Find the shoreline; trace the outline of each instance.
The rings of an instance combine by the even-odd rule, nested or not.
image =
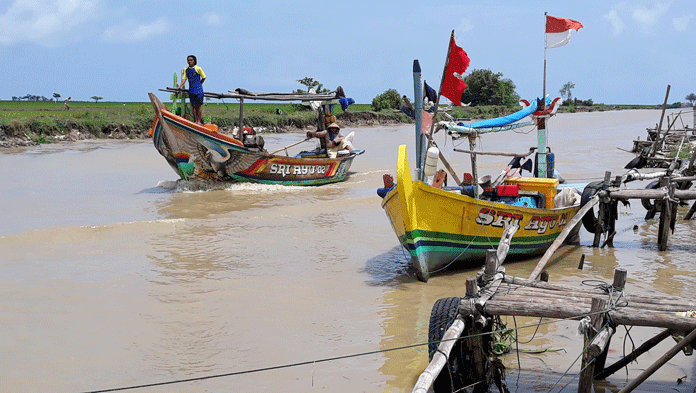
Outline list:
[[[148,129],[135,128],[121,124],[115,124],[104,127],[110,132],[101,132],[101,137],[89,132],[75,128],[71,129],[64,134],[50,135],[40,135],[40,143],[36,135],[31,136],[25,133],[21,135],[13,134],[0,126],[0,150],[5,149],[36,146],[45,144],[77,142],[83,140],[124,140],[128,139],[133,140],[149,139]],[[344,112],[336,115],[337,123],[343,128],[370,127],[401,124],[413,124],[413,121],[403,121],[404,116],[392,116],[382,113],[364,111],[362,112]],[[560,107],[558,113],[574,113],[616,111],[642,109],[658,110],[660,107],[634,108],[627,108],[619,106],[609,106],[607,111],[598,107]],[[285,127],[273,126],[269,127],[261,126],[255,128],[259,134],[286,133],[303,133],[315,127],[306,127],[302,128],[293,126]],[[234,127],[220,127],[220,133],[231,135]]]
[[[45,143],[40,143],[27,134],[21,135],[9,135],[5,132],[0,132],[0,149],[6,149],[37,146],[47,144],[68,143],[86,140],[137,140],[152,139],[148,134],[148,129],[136,129],[122,125],[109,126],[112,130],[108,133],[102,133],[103,137],[98,137],[91,133],[74,128],[64,134],[41,136]],[[342,128],[372,127],[385,125],[406,124],[412,124],[382,114],[370,112],[345,112],[336,116],[338,122]],[[316,127],[310,127],[299,128],[293,126],[284,128],[259,126],[255,130],[261,135],[279,133],[304,133]],[[231,135],[235,127],[220,127],[219,131],[224,134]],[[4,131],[1,127],[0,131]]]

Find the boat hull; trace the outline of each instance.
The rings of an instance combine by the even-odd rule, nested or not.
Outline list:
[[[349,170],[355,155],[341,156],[336,158],[320,157],[292,157],[276,155],[244,147],[240,142],[228,136],[217,132],[210,128],[193,123],[162,108],[157,115],[152,127],[153,141],[155,147],[182,180],[232,181],[303,186],[319,185],[343,181],[348,177]],[[158,104],[153,102],[156,109]]]
[[[527,257],[544,253],[579,210],[579,205],[563,208],[547,209],[533,208],[483,200],[432,187],[423,182],[412,180],[405,148],[403,144],[399,149],[399,157],[396,186],[383,198],[382,204],[400,243],[408,251],[419,278],[425,281],[434,273],[441,271],[454,263],[461,267],[472,267],[480,265],[485,261],[486,251],[497,248],[506,226],[513,225],[518,228],[511,241],[508,255],[512,257]],[[570,235],[577,235],[578,225]]]

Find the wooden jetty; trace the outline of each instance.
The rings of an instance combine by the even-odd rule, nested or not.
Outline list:
[[[696,145],[696,107],[690,111],[680,111],[676,114],[668,115],[665,123],[665,115],[670,88],[668,84],[664,102],[662,106],[662,113],[658,122],[654,128],[647,128],[647,140],[640,140],[640,137],[633,141],[633,147],[631,151],[638,154],[635,160],[630,163],[627,167],[640,163],[640,167],[645,168],[668,168],[673,160],[673,157],[678,156],[683,149],[693,150]],[[691,127],[685,122],[685,118],[690,112],[692,115],[692,120]],[[664,124],[668,127],[663,128]]]
[[[689,189],[696,176],[683,176],[676,172],[666,172],[655,173],[654,176],[659,176],[658,180],[652,183],[645,189],[632,189],[622,188],[621,184],[631,180],[642,179],[637,172],[618,177],[611,181],[611,172],[606,172],[604,181],[590,183],[583,192],[583,198],[596,195],[599,205],[597,214],[592,210],[588,211],[582,218],[585,229],[594,234],[593,247],[600,247],[601,235],[605,235],[606,239],[602,246],[608,245],[613,247],[613,238],[616,233],[615,228],[615,222],[618,218],[618,202],[625,204],[631,199],[639,199],[647,211],[645,219],[653,219],[659,212],[658,249],[662,251],[666,250],[670,231],[674,231],[677,215],[677,209],[680,204],[696,199],[696,190]],[[696,201],[683,218],[690,221],[696,211]],[[627,180],[627,176],[634,178]]]
[[[616,269],[613,283],[604,287],[580,288],[537,280],[537,268],[528,279],[506,275],[495,252],[490,250],[483,273],[466,281],[466,297],[438,300],[458,300],[457,314],[447,330],[439,336],[436,350],[432,351],[430,364],[420,376],[412,392],[425,393],[432,387],[436,392],[443,391],[449,392],[472,385],[474,392],[485,392],[494,384],[498,385],[502,382],[498,364],[490,358],[490,342],[493,331],[492,320],[499,316],[519,316],[579,320],[584,334],[584,341],[581,370],[578,382],[578,392],[590,392],[594,380],[604,379],[624,367],[666,338],[676,334],[684,335],[682,339],[634,380],[627,384],[620,392],[630,392],[680,351],[691,349],[691,345],[696,344],[696,319],[680,315],[696,308],[696,300],[675,297],[628,293],[625,291],[627,274],[624,269]],[[614,364],[606,365],[607,354],[613,333],[619,325],[656,327],[664,329],[661,333],[642,344],[631,353]]]
[[[506,275],[502,265],[516,228],[507,228],[497,251],[489,250],[483,273],[466,280],[466,297],[443,298],[437,301],[430,316],[429,345],[430,362],[417,381],[412,393],[464,391],[487,392],[494,384],[503,392],[503,367],[492,351],[493,334],[500,334],[500,316],[516,316],[579,320],[584,342],[577,392],[591,392],[594,381],[605,379],[669,337],[680,337],[679,341],[636,378],[621,389],[620,393],[631,392],[679,352],[691,353],[696,345],[696,300],[650,294],[628,293],[626,289],[627,271],[616,268],[613,284],[596,287],[579,287],[549,283],[544,268],[569,233],[581,220],[585,229],[594,234],[593,247],[599,247],[602,235],[606,237],[602,246],[613,246],[619,201],[625,204],[632,199],[639,199],[647,211],[646,219],[654,218],[659,212],[658,250],[666,251],[669,234],[675,227],[678,205],[696,199],[696,190],[690,189],[696,179],[696,109],[692,128],[683,123],[682,112],[667,120],[667,129],[663,131],[663,123],[670,86],[668,86],[661,118],[655,129],[648,129],[649,139],[646,143],[634,141],[634,151],[640,155],[625,167],[630,171],[612,180],[610,172],[606,172],[604,180],[588,184],[582,195],[583,206],[543,256],[528,279]],[[620,325],[662,328],[661,332],[648,340],[614,364],[606,365],[607,355],[613,334]],[[628,189],[622,185],[635,180],[654,180],[644,189]],[[666,170],[645,174],[639,172],[639,168],[662,168]],[[696,201],[683,218],[690,220],[696,212]],[[690,158],[679,157],[684,146],[692,153]]]

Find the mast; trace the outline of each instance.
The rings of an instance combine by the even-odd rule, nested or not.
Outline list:
[[[416,58],[413,63],[414,96],[415,105],[414,109],[415,113],[415,132],[416,154],[416,179],[422,179],[424,171],[424,159],[423,161],[424,154],[425,136],[421,133],[422,123],[422,117],[423,97],[421,81],[421,68],[418,60]]]
[[[547,144],[546,121],[546,117],[536,117],[537,127],[537,141],[538,145],[537,150],[537,176],[541,178],[547,178]],[[546,65],[547,61],[546,56],[547,51],[546,30],[547,11],[544,14],[544,55],[543,78],[543,93],[540,106],[540,110],[543,111],[546,109]]]
[[[434,105],[433,112],[433,121],[430,128],[429,132],[427,135],[428,144],[426,149],[422,149],[421,156],[421,162],[424,163],[426,151],[433,143],[432,139],[432,135],[434,128],[435,122],[435,118],[437,114],[440,99],[447,68],[449,61],[449,57],[453,39],[454,39],[454,30],[452,30],[450,40],[448,44],[448,48],[445,62],[442,74],[441,81],[436,100]],[[424,171],[422,170],[420,180],[425,181]],[[440,158],[443,159],[442,153],[440,151]],[[454,176],[456,181],[456,174],[455,176]],[[460,183],[457,181],[458,185]]]

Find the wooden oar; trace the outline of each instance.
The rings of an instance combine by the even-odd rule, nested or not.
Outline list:
[[[286,149],[297,145],[304,142],[308,141],[314,137],[309,137],[305,139],[291,144],[279,149],[272,152],[269,154],[275,154]]]

